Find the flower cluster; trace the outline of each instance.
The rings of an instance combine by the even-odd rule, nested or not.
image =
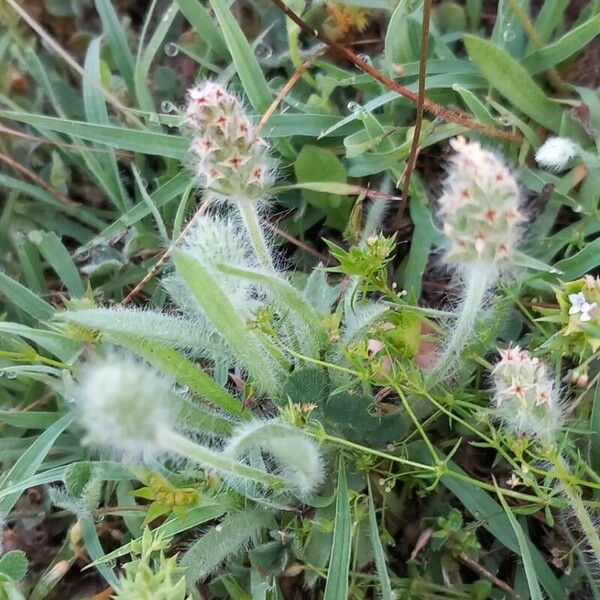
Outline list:
[[[500,351],[501,360],[497,363],[493,371],[495,413],[509,430],[519,435],[529,435],[543,441],[552,441],[563,423],[563,412],[555,386],[548,373],[545,365],[527,351],[515,346]]]
[[[559,305],[559,309],[538,309],[546,316],[541,320],[548,320],[562,323],[561,337],[565,352],[571,352],[578,355],[582,358],[591,351],[596,352],[600,347],[600,335],[598,335],[598,326],[600,326],[600,279],[586,274],[583,278],[565,283],[560,287],[555,287],[556,297]]]
[[[342,2],[332,2],[327,2],[327,13],[342,34],[348,33],[353,29],[361,32],[365,30],[369,22],[369,12],[363,8],[358,7],[345,4]]]
[[[203,185],[217,192],[220,196],[241,200],[248,199],[255,200],[261,198],[274,180],[268,159],[269,147],[263,138],[258,137],[256,129],[250,121],[240,101],[219,84],[208,81],[190,89],[188,93],[188,101],[185,113],[186,124],[193,136],[190,150],[194,160],[193,166]]]
[[[519,210],[520,202],[518,185],[504,161],[493,153],[485,149],[477,142],[471,142],[460,136],[450,142],[455,153],[451,158],[443,193],[439,200],[439,212],[444,232],[451,242],[451,246],[446,255],[448,261],[461,264],[486,264],[492,266],[500,266],[510,259],[519,237],[519,225],[526,219]]]

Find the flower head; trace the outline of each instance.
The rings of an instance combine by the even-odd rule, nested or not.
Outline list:
[[[517,243],[519,235],[519,225],[526,219],[520,211],[520,198],[517,183],[504,161],[494,153],[485,149],[477,142],[471,142],[460,136],[450,142],[455,152],[451,158],[443,193],[439,200],[439,214],[443,224],[443,231],[452,243],[446,255],[448,261],[461,264],[483,263],[495,268],[509,261]]]
[[[273,179],[268,158],[269,147],[263,138],[258,137],[256,129],[250,121],[240,101],[219,84],[207,81],[188,90],[188,101],[185,112],[187,126],[193,136],[190,149],[193,159],[193,167],[204,186],[211,188],[223,197],[234,197],[238,199],[259,199],[272,183]]]
[[[354,29],[360,32],[365,30],[369,22],[369,12],[363,8],[344,4],[343,2],[332,2],[327,2],[327,10],[328,14],[335,23],[340,32],[345,34]]]
[[[568,298],[571,305],[569,309],[569,315],[579,314],[579,320],[582,322],[589,322],[592,318],[592,313],[597,309],[597,302],[587,302],[586,298],[582,291],[575,294],[569,294]]]
[[[563,422],[563,412],[553,382],[547,372],[545,365],[527,351],[515,346],[500,350],[501,359],[493,370],[495,414],[499,417],[507,428],[518,434],[530,435],[544,441],[552,440]]]
[[[161,428],[168,427],[174,420],[172,385],[149,366],[126,354],[113,354],[104,359],[96,359],[81,367],[78,376],[78,383],[73,391],[78,419],[87,432],[86,441],[103,446],[128,459],[139,459],[156,453],[159,446],[158,439]]]
[[[541,166],[555,172],[560,172],[565,170],[571,160],[577,156],[579,152],[579,148],[574,142],[567,138],[561,137],[551,137],[538,149],[535,155],[536,162]]]

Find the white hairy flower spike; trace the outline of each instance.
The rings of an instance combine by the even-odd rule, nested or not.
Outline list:
[[[262,491],[275,491],[300,497],[311,491],[321,482],[323,469],[320,456],[313,441],[297,430],[279,423],[267,424],[263,422],[251,423],[237,430],[224,451],[217,451],[199,444],[176,431],[176,420],[181,404],[170,383],[148,365],[130,356],[113,354],[106,358],[93,360],[81,369],[74,392],[78,420],[87,432],[86,441],[106,448],[128,460],[142,462],[148,458],[164,455],[177,455],[201,465],[207,471],[214,471],[230,481],[248,482]],[[264,461],[249,460],[247,455],[259,449],[272,456],[272,463],[266,466]],[[261,437],[261,432],[269,437]]]
[[[272,172],[268,155],[269,147],[263,138],[258,136],[255,128],[250,121],[240,101],[219,84],[207,81],[189,90],[186,111],[186,123],[193,136],[190,150],[194,159],[193,167],[204,185],[211,188],[219,195],[225,198],[233,198],[240,201],[261,199],[273,181]]]
[[[494,412],[506,428],[519,435],[529,435],[545,442],[553,441],[563,422],[564,417],[557,390],[543,362],[518,346],[514,346],[499,351],[501,358],[492,372],[494,384]]]
[[[174,421],[172,384],[148,365],[130,356],[113,354],[103,360],[95,359],[83,366],[78,375],[78,384],[74,390],[77,414],[80,422],[87,432],[86,440],[94,444],[101,445],[129,460],[136,460],[161,453],[158,438],[160,428],[170,426]]]
[[[573,158],[579,154],[579,147],[570,139],[563,137],[549,137],[537,151],[535,155],[535,159],[538,165],[555,172],[561,172],[565,170]]]
[[[509,261],[519,238],[519,226],[525,219],[520,210],[520,198],[518,185],[504,161],[494,153],[485,149],[477,141],[469,141],[460,136],[449,142],[455,152],[451,158],[443,193],[439,200],[439,212],[444,232],[451,242],[451,247],[445,256],[449,262],[464,265],[479,263],[494,269]]]
[[[489,290],[495,282],[500,272],[507,269],[514,257],[522,223],[525,219],[520,210],[520,196],[517,182],[502,158],[481,146],[479,142],[469,141],[460,136],[449,142],[455,151],[451,158],[443,193],[439,200],[439,216],[450,245],[445,257],[448,262],[458,267],[464,286],[460,307],[447,342],[428,378],[429,387],[443,379],[460,357],[460,353],[473,335],[474,328]]]

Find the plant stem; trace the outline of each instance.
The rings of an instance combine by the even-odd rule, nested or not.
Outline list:
[[[204,447],[165,427],[159,432],[158,438],[162,447],[166,450],[187,458],[203,466],[220,472],[258,482],[273,488],[281,488],[285,485],[284,481],[275,476],[258,469],[248,466],[224,456],[219,453]]]
[[[245,198],[238,198],[236,204],[240,213],[254,249],[261,265],[271,271],[274,270],[271,254],[266,242],[263,231],[260,225],[256,206],[255,202]]]
[[[474,327],[484,302],[486,294],[495,278],[494,268],[486,265],[476,264],[465,272],[466,288],[462,301],[459,314],[452,326],[453,331],[436,365],[427,378],[426,383],[429,389],[444,379],[453,365],[459,360],[461,352],[472,336]]]
[[[584,534],[591,547],[596,557],[600,557],[600,537],[596,528],[580,496],[573,487],[572,483],[568,480],[570,475],[569,468],[564,458],[559,455],[551,459],[558,472],[558,476],[562,484],[566,496],[572,508]]]

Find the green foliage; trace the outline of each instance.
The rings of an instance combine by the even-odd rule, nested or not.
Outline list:
[[[329,52],[270,2],[179,0],[141,7],[119,0],[19,2],[0,1],[0,182],[4,199],[0,211],[0,516],[16,534],[42,522],[61,547],[40,569],[29,570],[25,554],[9,550],[0,559],[0,597],[13,600],[76,596],[70,583],[102,578],[118,598],[196,598],[199,589],[214,598],[281,600],[308,592],[326,600],[376,597],[422,599],[600,596],[594,577],[600,558],[597,524],[600,454],[600,296],[598,291],[600,103],[591,65],[600,22],[599,3],[501,1],[491,8],[480,0],[433,3],[428,54],[420,65],[423,19],[429,4],[415,0],[285,2],[296,14],[394,80],[395,89]],[[450,141],[460,134],[503,156],[516,179],[530,224],[509,274],[488,293],[486,270],[448,284],[432,251],[444,243],[435,208]],[[161,441],[177,439],[178,448],[121,465],[91,447],[71,412],[81,364],[114,352],[115,345],[144,362],[144,369],[168,380],[174,422]],[[210,80],[222,85],[248,109],[255,133],[241,145],[278,163],[252,202],[241,203],[224,192],[248,187],[246,177],[214,188],[197,176],[205,155],[190,153],[191,138],[206,132],[187,123],[185,86]],[[553,387],[565,423],[543,439],[514,434],[499,417],[507,396],[491,399],[490,384],[498,350],[519,344],[556,375]],[[553,134],[570,139],[581,151],[557,174],[534,160],[539,147]],[[427,98],[415,165],[409,164],[416,121],[413,98],[421,83]],[[448,298],[462,295],[464,284],[472,291],[468,322],[459,322]],[[128,392],[143,402],[138,428],[160,397],[140,384]],[[228,220],[230,235],[210,238],[197,225]],[[440,345],[454,334],[462,340],[448,350],[440,376]],[[510,402],[539,397],[532,390],[511,389]],[[492,209],[498,205],[485,185],[481,191]],[[205,245],[195,254],[194,227]],[[457,213],[459,231],[473,225]],[[105,381],[94,398],[111,390]],[[218,122],[211,135],[221,142]]]

